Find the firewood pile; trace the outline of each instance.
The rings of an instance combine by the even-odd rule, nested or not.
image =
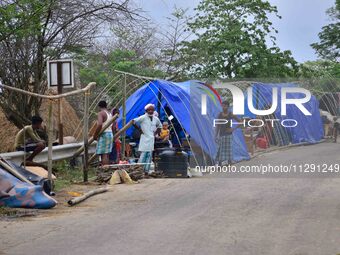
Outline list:
[[[148,175],[148,178],[166,178],[166,177],[163,173],[162,171],[155,171],[151,173]]]
[[[133,181],[137,181],[144,178],[144,174],[143,167],[142,165],[130,165],[126,164],[128,165],[121,165],[107,166],[99,168],[98,168],[96,172],[97,178],[96,180],[100,183],[108,183],[111,177],[113,172],[117,170],[125,170],[130,176]]]
[[[137,181],[144,178],[163,178],[167,177],[162,173],[164,172],[156,171],[147,175],[144,174],[143,167],[142,165],[131,165],[127,164],[125,165],[116,165],[108,166],[97,168],[96,173],[97,177],[96,181],[100,183],[108,183],[110,180],[113,172],[117,170],[125,170],[129,175],[133,181]]]

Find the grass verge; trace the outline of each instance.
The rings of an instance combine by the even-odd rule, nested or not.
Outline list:
[[[74,167],[73,169],[67,161],[61,161],[56,163],[54,167],[56,170],[56,174],[57,178],[54,182],[54,189],[56,192],[59,191],[72,184],[77,183],[83,182],[83,171],[81,167]],[[89,168],[88,175],[88,179],[90,180],[94,178],[95,176],[95,169],[93,168]]]

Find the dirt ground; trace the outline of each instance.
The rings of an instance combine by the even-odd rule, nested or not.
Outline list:
[[[11,208],[0,208],[0,220],[27,220],[31,217],[50,217],[74,212],[76,208],[83,208],[89,207],[88,203],[81,203],[77,205],[70,207],[67,202],[74,197],[81,195],[94,189],[99,188],[104,186],[94,182],[91,182],[87,184],[73,184],[68,186],[57,192],[53,198],[57,200],[58,204],[52,209],[46,210],[33,209]]]

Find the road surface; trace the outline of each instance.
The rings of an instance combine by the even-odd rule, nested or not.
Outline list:
[[[0,222],[0,254],[32,254],[36,255],[45,254],[81,255],[92,254],[210,254],[265,255],[311,255],[340,254],[340,178],[290,178],[223,178],[226,174],[213,174],[202,178],[180,179],[145,180],[139,185],[116,185],[113,191],[91,198],[81,205],[60,215],[46,214],[26,220],[6,221]],[[241,164],[276,163],[340,163],[340,144],[324,143],[317,145],[293,148],[283,151],[273,152]]]

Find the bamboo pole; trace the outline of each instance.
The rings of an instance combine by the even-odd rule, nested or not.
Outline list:
[[[126,73],[124,76],[123,93],[123,103],[122,107],[123,113],[123,128],[126,124],[126,92],[126,88],[127,84],[126,79]],[[126,142],[125,135],[123,132],[122,142],[121,155],[123,161],[125,158],[125,152]],[[115,140],[116,139],[112,140],[115,141]]]
[[[114,142],[122,133],[126,132],[126,130],[132,126],[133,122],[132,120],[130,121],[121,129],[114,135],[113,140]],[[97,154],[93,154],[89,159],[88,163],[90,164],[95,159],[96,155]]]
[[[89,116],[89,102],[90,92],[88,91],[89,92],[85,92],[85,96],[84,115],[84,128],[83,133],[84,147],[84,151],[83,170],[83,179],[85,183],[88,181],[88,146],[89,142],[88,140]]]
[[[20,180],[27,183],[34,185],[34,184],[25,177],[18,172],[13,168],[4,162],[0,159],[0,166],[2,167],[11,174]]]
[[[95,153],[89,158],[88,163],[89,164],[91,164],[93,162],[97,155]]]
[[[53,103],[51,99],[49,103],[48,118],[48,178],[51,183],[52,183],[52,152],[53,134],[53,115],[52,117]]]
[[[128,75],[139,79],[150,80],[148,81],[158,80],[162,78],[153,77],[150,77],[142,76],[134,74],[127,72],[116,70],[113,71],[120,74]]]
[[[63,129],[63,123],[62,116],[63,114],[62,99],[58,99],[58,132],[59,130],[58,135],[58,141],[59,145],[62,145],[63,143],[63,135],[64,137],[63,132],[64,134]]]
[[[121,129],[114,135],[113,140],[116,140],[122,133],[126,132],[126,130],[132,126],[133,122],[133,120],[130,121]]]
[[[91,82],[84,88],[69,92],[58,95],[43,95],[27,91],[17,88],[1,84],[0,87],[0,88],[4,88],[9,90],[18,92],[24,94],[41,98],[46,99],[57,99],[66,97],[78,94],[83,93],[89,90],[94,86],[97,84],[95,82]]]
[[[120,116],[118,114],[114,115],[105,125],[104,124],[100,132],[98,133],[100,134],[104,132],[102,131],[104,131]],[[84,145],[76,151],[73,156],[73,158],[78,157],[84,150]],[[88,138],[88,145],[92,144],[94,142],[94,138],[92,136],[89,140]]]
[[[100,188],[90,191],[79,197],[74,198],[68,201],[68,204],[71,206],[78,204],[81,202],[94,195],[106,192],[110,189],[107,187],[103,187],[105,188]]]

